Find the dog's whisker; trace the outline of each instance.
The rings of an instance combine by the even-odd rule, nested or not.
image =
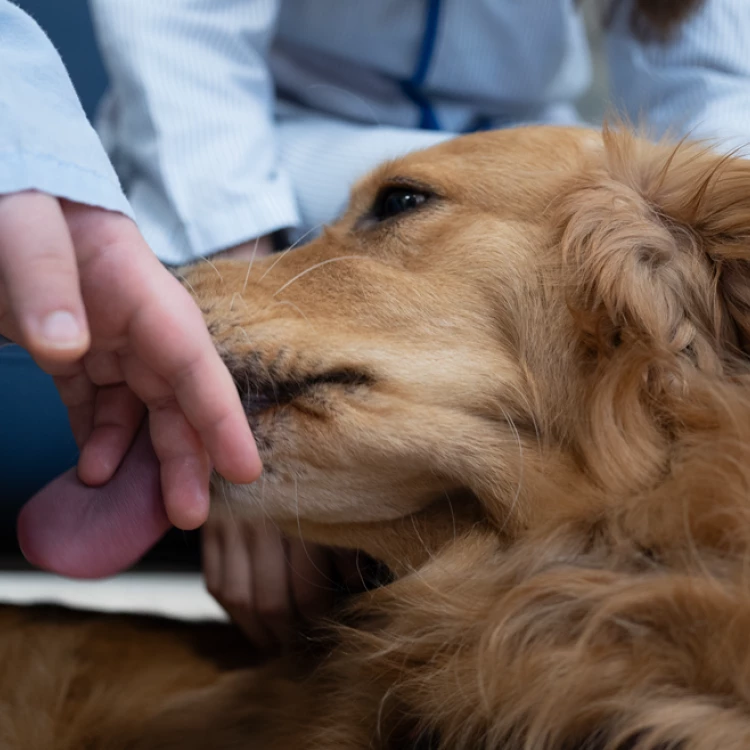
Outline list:
[[[208,256],[203,256],[201,259],[202,262],[204,262],[210,266],[219,278],[222,283],[224,283],[224,278],[214,263],[210,259]]]
[[[270,369],[271,365],[261,358],[258,358],[257,363],[265,372],[264,382],[269,383],[276,406],[279,407],[281,404],[275,379],[272,377]],[[248,331],[244,328],[240,327],[239,329],[247,341],[249,349],[252,349],[252,343]],[[250,383],[249,377],[249,373],[246,373],[246,379],[248,390],[252,387],[257,392],[258,388],[257,384]]]
[[[308,324],[313,325],[309,319],[302,311],[297,305],[288,300],[277,300],[274,304],[288,306],[295,310]]]
[[[261,488],[260,507],[265,509],[265,495],[267,479],[265,472],[261,474]]]
[[[249,373],[246,371],[244,372],[245,384],[246,391],[249,395],[250,394],[252,386],[250,379]]]
[[[234,305],[235,300],[239,300],[247,310],[247,304],[243,297],[242,297],[240,293],[236,292],[232,294],[229,307],[230,312],[233,311]]]
[[[284,250],[279,253],[277,258],[262,275],[258,281],[261,282],[276,266],[279,262],[297,247],[298,247],[303,240],[311,234],[324,226],[322,223],[311,228],[298,238],[294,243]]]
[[[344,256],[340,256],[324,260],[319,262],[299,273],[283,284],[272,296],[275,297],[286,289],[292,284],[311,272],[331,263],[346,260],[366,260],[368,256],[358,255],[348,255]]]
[[[185,275],[180,273],[175,273],[175,275],[180,281],[184,285],[188,287],[192,294],[195,299],[199,298],[198,297],[196,290]]]
[[[250,275],[254,262],[259,244],[260,240],[260,237],[257,237],[254,244],[253,249],[248,265],[242,288],[240,292],[240,296],[244,295],[247,287]]]
[[[313,233],[324,227],[324,223],[319,223],[309,229],[304,233],[296,240],[290,246],[287,250],[292,250],[296,248],[308,237]]]
[[[293,250],[293,246],[290,247],[278,253],[278,256],[275,260],[269,267],[261,276],[258,280],[259,283],[272,271],[285,256]]]

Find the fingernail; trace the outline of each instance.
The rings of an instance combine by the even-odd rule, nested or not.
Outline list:
[[[51,313],[42,321],[41,334],[45,341],[49,344],[59,348],[72,348],[81,344],[84,336],[82,328],[74,315],[67,311],[56,311]]]

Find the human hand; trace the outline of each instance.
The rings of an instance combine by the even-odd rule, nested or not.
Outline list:
[[[32,191],[0,196],[0,333],[27,348],[41,368],[52,375],[68,411],[73,432],[81,451],[78,473],[84,482],[93,485],[105,484],[117,470],[148,408],[151,438],[158,460],[165,507],[171,523],[185,530],[199,526],[208,515],[208,481],[211,464],[231,482],[254,482],[261,470],[260,460],[232,380],[213,347],[199,310],[178,281],[159,263],[130,219],[118,213],[64,201]]]
[[[257,647],[276,647],[290,641],[296,622],[324,614],[333,604],[337,590],[339,553],[297,538],[287,538],[269,521],[259,523],[233,517],[228,511],[212,514],[202,530],[202,557],[206,588]]]

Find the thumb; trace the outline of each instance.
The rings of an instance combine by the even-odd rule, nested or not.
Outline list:
[[[0,196],[0,285],[4,310],[0,310],[4,333],[26,348],[44,369],[54,374],[64,365],[78,360],[89,347],[90,337],[80,290],[75,251],[61,207],[55,198],[35,191]]]

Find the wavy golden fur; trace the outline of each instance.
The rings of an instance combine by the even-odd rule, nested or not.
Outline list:
[[[388,564],[394,581],[354,598],[322,632],[318,647],[255,669],[244,666],[239,647],[226,644],[221,659],[198,646],[195,630],[81,615],[62,621],[33,610],[7,609],[0,617],[0,736],[3,748],[108,750],[470,748],[522,750],[737,750],[750,746],[750,204],[750,163],[688,143],[654,145],[623,130],[523,128],[460,138],[383,166],[359,184],[342,219],[302,248],[251,264],[228,262],[184,271],[220,351],[234,375],[264,458],[264,479],[242,488],[215,479],[216,511],[250,519],[271,518],[289,533],[322,543],[359,548]]]

